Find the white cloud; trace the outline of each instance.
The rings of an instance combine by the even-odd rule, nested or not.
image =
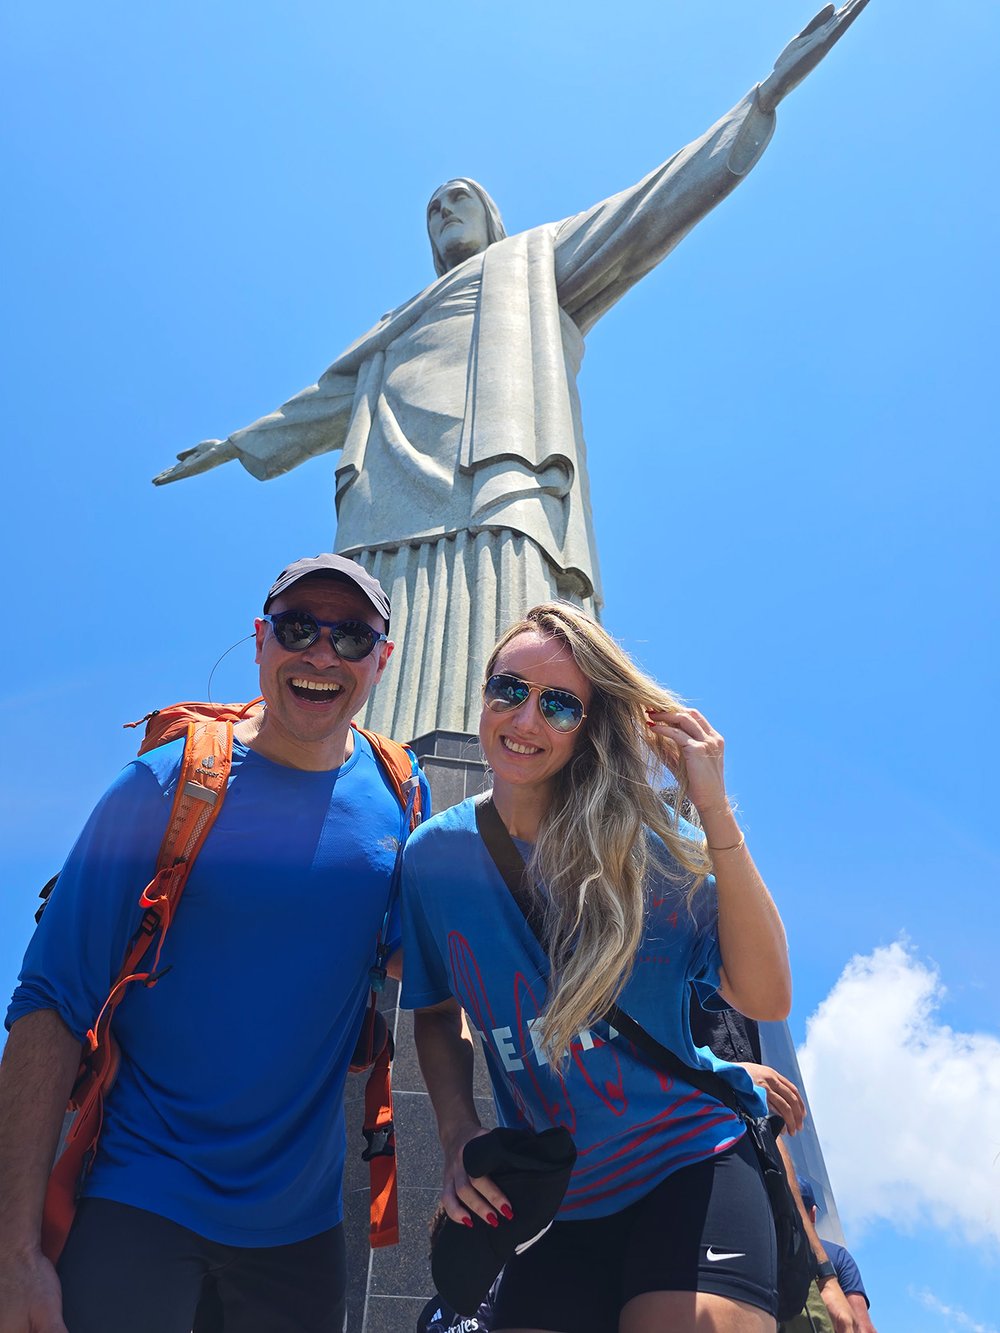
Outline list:
[[[865,956],[855,956],[807,1025],[807,1037],[798,1057],[841,1214],[854,1230],[877,1218],[905,1228],[921,1223],[956,1232],[995,1255],[1000,1241],[1000,1039],[987,1033],[960,1033],[941,1023],[936,1015],[945,990],[934,966],[916,958],[905,942],[898,942]]]
[[[998,1333],[994,1326],[984,1324],[976,1320],[960,1309],[946,1304],[929,1291],[925,1289],[914,1293],[924,1307],[943,1316],[952,1325],[965,1330],[969,1333]]]

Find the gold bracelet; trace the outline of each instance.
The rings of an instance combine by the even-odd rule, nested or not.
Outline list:
[[[741,849],[745,844],[745,835],[741,833],[740,837],[737,843],[724,847],[713,847],[706,843],[707,849],[714,853],[730,852]]]

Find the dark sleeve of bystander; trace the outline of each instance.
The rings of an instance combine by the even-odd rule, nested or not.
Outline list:
[[[756,1021],[745,1016],[729,1006],[718,1010],[709,1010],[702,1007],[692,986],[690,998],[690,1025],[694,1043],[698,1046],[707,1047],[720,1058],[733,1063],[751,1062],[757,1064],[762,1063],[758,1025]]]

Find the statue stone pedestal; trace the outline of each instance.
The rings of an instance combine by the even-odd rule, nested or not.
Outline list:
[[[399,1192],[400,1244],[371,1252],[368,1242],[369,1208],[369,1169],[359,1156],[365,1145],[360,1129],[364,1116],[364,1089],[368,1074],[349,1075],[346,1095],[347,1151],[344,1182],[344,1203],[348,1269],[348,1309],[346,1333],[413,1333],[418,1315],[433,1292],[429,1261],[428,1224],[436,1208],[440,1189],[441,1157],[433,1112],[419,1070],[412,1039],[412,1013],[397,1009],[398,985],[391,981],[383,994],[381,1007],[393,1032],[396,1048],[392,1078]],[[486,787],[486,771],[475,735],[438,730],[416,739],[412,744],[431,786],[433,810],[440,811],[477,793]],[[477,1051],[475,1090],[480,1119],[489,1126],[496,1123],[486,1068]]]
[[[433,812],[439,812],[483,791],[489,786],[477,735],[440,729],[416,738],[411,744],[431,787]]]

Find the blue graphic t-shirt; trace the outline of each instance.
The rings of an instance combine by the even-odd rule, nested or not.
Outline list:
[[[569,1221],[607,1215],[621,1210],[677,1169],[727,1149],[744,1133],[739,1118],[713,1098],[650,1066],[628,1041],[602,1021],[575,1039],[566,1066],[556,1069],[545,1058],[538,1022],[546,1000],[547,960],[477,833],[473,801],[467,801],[425,823],[406,844],[403,891],[404,975],[402,1005],[411,1009],[434,1005],[454,995],[481,1036],[501,1125],[540,1129],[563,1124],[574,1137],[579,1156],[559,1217]],[[685,874],[658,842],[659,856],[672,873],[656,874],[648,886],[647,928],[634,970],[617,1003],[686,1063],[716,1070],[731,1083],[752,1115],[766,1114],[763,1099],[746,1072],[694,1046],[687,1018],[691,982],[708,1002],[720,983],[714,880],[709,879],[687,906]]]
[[[402,822],[401,807],[367,741],[356,734],[353,753],[341,767],[321,773],[281,766],[236,743],[225,802],[190,876],[160,958],[161,980],[151,989],[133,985],[117,1011],[113,1029],[124,1055],[118,1079],[108,1099],[99,1150],[84,1193],[152,1211],[215,1241],[246,1247],[293,1243],[336,1225],[342,1218],[341,1186],[345,1147],[343,1096],[347,1067],[358,1034]],[[177,740],[130,763],[99,803],[71,852],[31,943],[7,1017],[8,1026],[33,1009],[54,1009],[81,1038],[94,1021],[142,915],[137,899],[151,877],[174,795],[183,743]],[[389,929],[398,942],[398,920]]]

